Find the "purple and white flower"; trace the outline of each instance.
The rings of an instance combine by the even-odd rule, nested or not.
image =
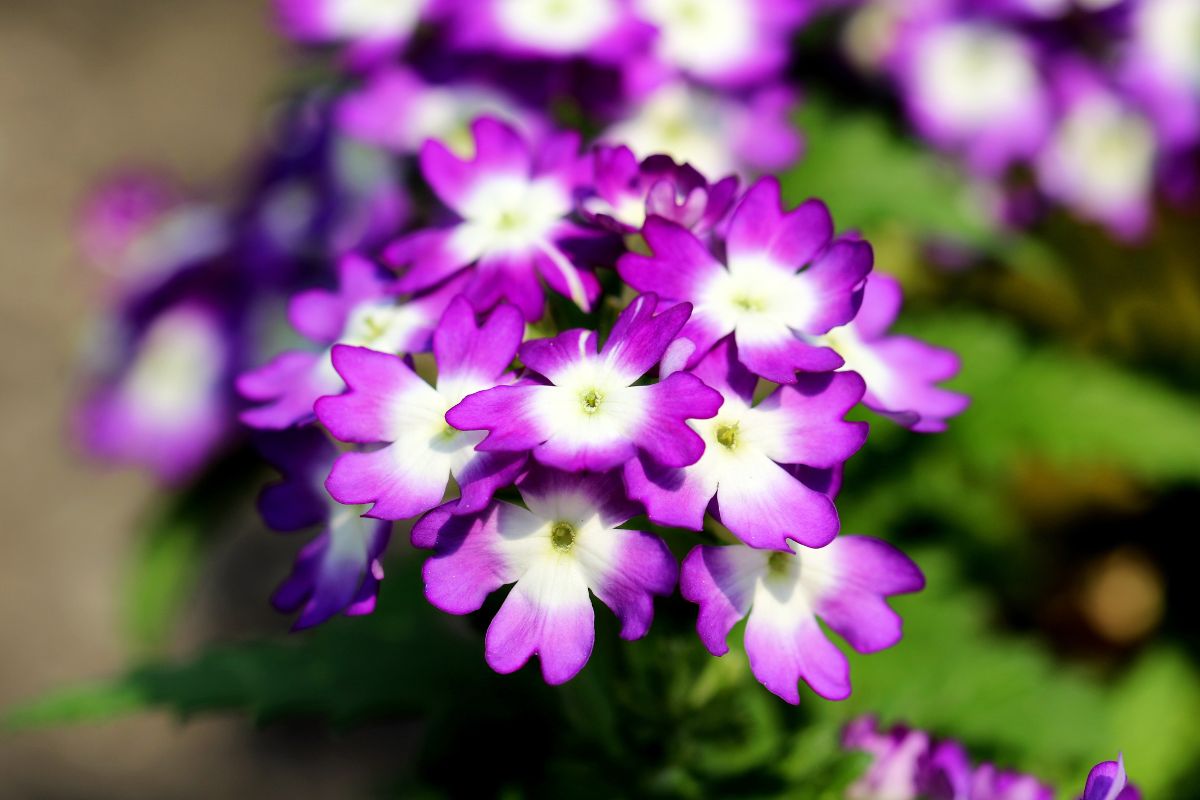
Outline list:
[[[843,732],[842,745],[845,749],[868,753],[873,758],[867,771],[846,789],[846,800],[916,800],[926,794],[925,765],[932,744],[931,737],[924,731],[897,725],[886,731],[879,730],[876,718],[868,715],[851,721]]]
[[[874,257],[869,243],[853,238],[833,239],[833,221],[824,203],[811,199],[788,213],[782,210],[779,182],[771,176],[758,180],[741,200],[730,219],[723,264],[694,234],[668,221],[650,217],[642,231],[652,254],[628,253],[617,262],[620,276],[638,291],[655,292],[665,299],[690,302],[694,310],[682,334],[696,346],[687,363],[696,364],[719,339],[733,333],[739,359],[752,373],[778,383],[796,383],[796,370],[818,372],[839,368],[843,360],[831,349],[816,344],[815,338],[853,319]]]
[[[1046,138],[1050,120],[1048,95],[1037,66],[1039,54],[1028,40],[1009,28],[984,21],[934,14],[903,23],[890,60],[901,86],[910,118],[925,138],[945,149],[961,153],[970,167],[988,175],[996,174],[1016,160],[1033,156]]]
[[[1054,132],[1036,162],[1037,178],[1042,192],[1068,206],[1081,216],[1102,223],[1119,236],[1133,238],[1143,233],[1149,221],[1159,146],[1152,122],[1087,65],[1065,62],[1055,72],[1060,112]]]
[[[863,380],[853,373],[826,373],[802,376],[793,384],[779,387],[755,406],[752,402],[757,379],[738,362],[734,345],[725,339],[691,372],[720,393],[724,400],[715,418],[689,422],[704,441],[704,453],[696,463],[680,468],[663,467],[646,453],[626,463],[624,474],[630,497],[643,503],[651,520],[658,524],[701,530],[707,509],[748,546],[788,551],[789,539],[809,547],[823,547],[836,537],[840,523],[831,497],[806,485],[789,467],[796,464],[818,469],[835,469],[860,448],[867,436],[867,423],[844,421],[844,414],[861,400],[864,389]]]
[[[707,175],[741,174],[773,171],[786,168],[796,161],[802,151],[802,139],[791,117],[798,96],[787,86],[770,84],[735,94],[712,92],[680,79],[655,85],[652,89],[639,93],[637,101],[600,135],[600,142],[630,147],[639,159],[663,153],[679,162],[689,164]]]
[[[239,376],[236,387],[243,397],[262,404],[241,413],[241,420],[252,428],[280,429],[311,420],[317,398],[342,392],[344,383],[331,362],[331,350],[336,343],[364,347],[386,353],[410,353],[427,351],[439,316],[456,294],[461,282],[452,282],[402,303],[388,280],[375,265],[358,255],[349,255],[339,263],[339,289],[335,292],[317,289],[294,295],[288,309],[289,320],[298,333],[327,348],[320,352],[293,350],[284,352],[265,365]]]
[[[1155,122],[1160,139],[1165,147],[1173,149],[1193,145],[1200,136],[1200,46],[1200,5],[1191,0],[1140,0],[1132,4],[1131,40],[1121,68],[1122,81],[1141,101]]]
[[[442,0],[274,0],[274,9],[278,25],[284,34],[296,42],[313,45],[337,44],[349,46],[349,63],[354,66],[369,66],[393,54],[409,40],[423,17],[434,12]]]
[[[1123,761],[1123,754],[1115,761],[1102,762],[1093,767],[1089,773],[1081,800],[1140,800],[1141,794],[1137,788],[1128,782]]]
[[[478,611],[488,594],[507,584],[515,584],[487,630],[484,656],[491,667],[501,673],[513,673],[537,653],[545,681],[554,685],[573,678],[588,661],[594,642],[594,611],[588,590],[614,611],[621,623],[621,637],[629,641],[646,635],[653,617],[653,597],[668,595],[675,586],[678,567],[666,545],[651,533],[617,528],[638,512],[625,497],[619,478],[613,474],[571,474],[535,468],[518,485],[525,508],[499,500],[477,515],[454,514],[451,503],[429,513],[413,528],[413,544],[434,549],[423,570],[427,598],[437,607],[453,615]]]
[[[479,0],[461,4],[451,24],[452,42],[465,50],[487,50],[521,58],[559,58],[583,57],[603,63],[614,63],[624,60],[645,46],[653,31],[630,13],[629,0]]]
[[[368,516],[392,520],[412,518],[440,504],[452,476],[458,484],[462,498],[456,509],[463,513],[481,510],[497,488],[511,484],[523,467],[526,455],[475,451],[483,433],[459,431],[446,423],[445,412],[469,394],[501,384],[521,340],[525,325],[518,310],[508,305],[498,306],[481,326],[467,300],[455,297],[440,320],[432,340],[438,372],[435,386],[430,386],[398,356],[360,347],[336,346],[332,352],[333,366],[349,388],[345,394],[323,397],[316,402],[316,416],[336,438],[348,442],[387,445],[368,452],[346,452],[338,458],[324,486],[337,501],[350,504],[374,503]]]
[[[499,386],[467,397],[445,415],[450,424],[463,431],[487,430],[488,436],[476,446],[480,451],[529,452],[542,464],[570,471],[603,471],[620,466],[640,452],[669,467],[687,466],[699,460],[705,445],[687,420],[712,418],[721,404],[721,395],[692,375],[678,372],[650,385],[634,385],[657,364],[686,321],[690,308],[684,303],[655,315],[657,301],[654,295],[639,295],[620,315],[604,346],[597,354],[597,333],[575,328],[552,338],[528,341],[520,347],[519,358],[533,374],[515,385]]]
[[[373,612],[383,571],[380,560],[390,538],[391,522],[362,518],[366,507],[341,505],[332,499],[323,487],[323,481],[338,453],[323,431],[312,427],[261,435],[257,443],[265,459],[280,470],[283,480],[265,487],[259,498],[259,509],[266,523],[275,530],[289,532],[321,525],[323,531],[301,550],[290,575],[273,594],[272,602],[282,613],[300,612],[292,629],[297,630],[320,624],[336,614],[359,615]]]
[[[585,216],[622,234],[634,233],[642,228],[648,216],[658,216],[676,223],[702,236],[712,231],[725,217],[736,197],[738,180],[733,175],[710,185],[702,175],[689,165],[676,164],[669,156],[656,155],[639,162],[628,147],[598,145],[593,152],[594,193],[583,199],[581,208]]]
[[[233,427],[234,400],[230,384],[238,362],[236,339],[227,313],[210,300],[194,298],[171,305],[126,334],[130,340],[116,342],[117,357],[112,368],[103,370],[76,413],[75,426],[81,441],[92,454],[109,461],[144,465],[165,482],[176,483],[193,476],[228,438]]]
[[[946,419],[962,412],[970,402],[967,396],[938,387],[937,383],[954,377],[959,371],[959,359],[955,353],[904,335],[889,335],[888,331],[898,315],[902,304],[902,290],[897,280],[876,271],[868,279],[859,311],[852,321],[823,335],[820,340],[845,360],[844,369],[856,371],[866,382],[865,405],[918,432],[940,432],[946,429]]]
[[[728,652],[727,637],[736,622],[749,615],[743,640],[753,675],[769,690],[791,704],[799,703],[798,681],[803,680],[820,696],[837,701],[850,695],[849,665],[843,653],[829,641],[818,623],[819,618],[858,652],[867,653],[889,648],[901,639],[901,618],[885,603],[888,596],[919,591],[925,580],[916,564],[894,547],[880,540],[862,536],[841,536],[820,550],[794,546],[790,553],[743,546],[696,546],[683,561],[680,588],[685,599],[699,605],[697,631],[706,648],[717,657]]]
[[[473,122],[474,158],[464,161],[442,142],[427,141],[420,154],[421,171],[435,193],[458,217],[449,225],[421,230],[395,241],[386,252],[387,261],[404,269],[397,286],[400,291],[420,291],[470,267],[465,293],[475,307],[486,311],[505,299],[518,307],[529,321],[537,321],[543,314],[544,295],[539,278],[587,311],[600,291],[594,274],[573,264],[571,240],[586,240],[596,236],[567,219],[573,210],[580,171],[585,163],[578,157],[579,137],[573,133],[545,138],[537,151],[510,126],[488,117]]]

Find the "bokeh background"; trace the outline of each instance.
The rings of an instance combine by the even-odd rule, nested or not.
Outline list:
[[[1192,551],[1200,478],[1200,239],[1195,206],[1165,211],[1148,242],[1132,247],[1058,214],[1020,242],[999,241],[959,202],[954,183],[892,125],[817,101],[801,114],[810,139],[808,158],[785,182],[794,200],[815,192],[829,200],[839,220],[853,219],[877,246],[880,266],[904,279],[912,300],[914,330],[962,352],[973,408],[936,441],[877,424],[869,450],[852,464],[842,508],[849,530],[885,534],[914,550],[936,584],[925,595],[903,601],[911,642],[891,655],[855,661],[856,707],[922,723],[967,740],[979,756],[1022,760],[1017,766],[1055,770],[1104,757],[1128,740],[1144,782],[1195,797],[1179,787],[1200,785],[1200,687]],[[66,436],[77,367],[91,335],[97,288],[75,252],[72,224],[85,191],[119,164],[153,164],[218,195],[229,186],[251,143],[264,135],[269,99],[287,70],[290,55],[269,28],[265,4],[243,0],[0,0],[0,267],[3,271],[0,509],[0,709],[86,679],[114,675],[145,654],[130,621],[128,584],[146,520],[163,503],[154,485],[136,472],[104,470],[83,458]],[[175,713],[148,711],[101,723],[0,732],[0,797],[359,797],[391,779],[419,745],[420,723],[372,722],[340,727],[305,721],[254,728],[243,715],[199,715],[183,724]],[[295,545],[264,534],[247,513],[245,525],[228,524],[207,551],[160,655],[183,657],[212,640],[239,641],[284,629],[264,600],[287,567]],[[707,759],[712,781],[731,780],[767,756],[740,750],[722,764],[705,754],[679,755],[681,771]],[[741,731],[749,738],[787,727],[751,681],[754,713]],[[806,756],[829,742],[798,737],[786,772],[804,785]],[[967,270],[958,247],[929,247],[944,232],[960,233],[983,253]],[[805,711],[829,733],[837,716],[808,695]],[[630,648],[645,663],[679,655],[649,643]],[[823,75],[826,95],[845,87],[844,74]],[[899,194],[906,217],[893,216]],[[656,736],[651,720],[638,736]]]
[[[0,0],[0,264],[5,288],[0,295],[0,338],[7,343],[0,361],[0,407],[7,423],[0,439],[5,478],[0,484],[0,506],[7,511],[0,538],[0,707],[82,678],[116,673],[131,654],[120,621],[121,589],[140,522],[156,494],[153,483],[137,472],[107,470],[84,458],[66,435],[74,377],[94,319],[94,285],[76,250],[72,224],[88,188],[120,164],[160,165],[189,183],[210,187],[229,179],[263,124],[264,102],[286,63],[284,49],[270,31],[265,3],[241,0]],[[347,740],[278,733],[254,736],[238,719],[200,719],[186,725],[155,712],[109,724],[0,735],[0,797],[338,797],[352,794],[372,765],[388,762],[369,734]],[[202,600],[186,616],[178,647],[222,629],[262,623],[273,576],[258,579],[257,620],[231,620]],[[258,535],[230,536],[230,550],[253,546]],[[201,585],[222,581],[205,573]]]

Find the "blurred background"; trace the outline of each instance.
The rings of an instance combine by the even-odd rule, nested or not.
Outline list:
[[[119,621],[120,589],[146,508],[155,498],[155,485],[139,472],[101,469],[68,440],[68,423],[79,361],[95,321],[94,284],[77,251],[73,227],[88,189],[120,164],[154,164],[200,187],[230,180],[251,141],[262,134],[264,100],[280,77],[286,51],[270,31],[266,3],[237,0],[101,0],[0,0],[0,268],[6,288],[1,295],[0,335],[5,343],[0,401],[7,424],[0,440],[5,467],[0,500],[8,515],[0,534],[0,707],[85,677],[113,674],[129,662],[130,652]],[[164,714],[147,714],[103,725],[0,735],[0,796],[52,797],[345,796],[373,759],[362,757],[365,739],[314,744],[251,734],[241,720],[203,719],[184,725]],[[212,629],[203,602],[190,613],[180,645]],[[276,576],[262,575],[252,607],[262,617]]]
[[[854,713],[873,711],[964,739],[977,756],[1028,769],[1064,785],[1080,785],[1085,765],[1125,750],[1138,780],[1164,798],[1200,797],[1200,640],[1193,616],[1200,593],[1188,558],[1200,488],[1200,230],[1195,201],[1160,209],[1148,237],[1134,245],[1056,211],[1029,233],[1007,236],[983,219],[988,200],[904,134],[899,111],[844,70],[826,68],[817,43],[797,68],[815,87],[799,118],[807,138],[806,158],[783,179],[792,200],[815,194],[828,200],[840,224],[861,228],[876,246],[878,267],[902,278],[910,299],[904,326],[963,355],[964,374],[955,387],[974,396],[972,408],[942,437],[920,437],[875,417],[869,447],[850,464],[840,505],[847,531],[885,535],[913,552],[931,578],[927,593],[900,601],[909,637],[896,651],[854,661],[855,698],[841,705],[805,696],[799,713],[780,707],[733,665],[711,680],[704,696],[675,697],[659,687],[688,683],[702,667],[690,638],[691,608],[669,603],[647,642],[601,646],[585,679],[553,696],[523,677],[498,685],[479,662],[477,643],[413,610],[420,588],[402,561],[376,620],[338,620],[311,640],[315,660],[340,649],[337,630],[393,648],[371,672],[335,666],[288,684],[286,671],[304,660],[232,659],[186,674],[160,674],[151,699],[99,693],[107,707],[47,712],[52,721],[113,715],[113,721],[0,732],[0,797],[361,797],[410,770],[416,785],[471,786],[460,764],[462,725],[504,722],[514,743],[542,743],[559,717],[584,730],[609,711],[594,695],[614,673],[642,688],[614,700],[609,722],[645,764],[620,756],[590,741],[571,737],[558,777],[585,783],[611,759],[643,787],[704,797],[708,786],[799,797],[826,772],[838,728]],[[138,472],[105,470],[82,456],[67,434],[81,361],[96,333],[97,282],[76,253],[74,224],[87,191],[117,166],[149,164],[219,198],[235,183],[249,144],[267,138],[268,108],[294,57],[269,27],[267,4],[242,0],[0,0],[0,268],[3,272],[3,480],[0,484],[0,709],[82,681],[113,676],[148,657],[186,660],[210,641],[245,642],[286,630],[265,601],[286,570],[296,544],[264,533],[249,508],[258,473],[201,556],[146,557],[144,532],[166,503],[156,485]],[[411,687],[444,667],[484,694],[512,692],[511,697],[447,723],[421,703],[453,707],[458,687],[433,686],[428,700],[413,702]],[[195,563],[166,636],[161,616],[139,617],[138,603],[173,593],[155,583],[154,568]],[[415,642],[431,654],[409,674],[396,653]],[[509,767],[496,781],[541,780],[540,767]],[[504,758],[503,747],[475,765],[484,774]],[[395,622],[412,612],[420,636]],[[168,709],[116,714],[141,704]],[[327,695],[305,704],[313,685]]]

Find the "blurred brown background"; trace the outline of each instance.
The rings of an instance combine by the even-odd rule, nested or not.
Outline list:
[[[154,488],[138,474],[102,471],[83,460],[65,437],[73,370],[92,311],[91,282],[75,252],[71,224],[80,199],[95,180],[123,163],[160,165],[189,183],[217,187],[233,173],[262,121],[262,101],[283,69],[283,52],[269,30],[265,2],[229,0],[0,0],[0,269],[3,275],[0,321],[1,508],[0,541],[0,709],[62,684],[119,671],[128,657],[118,621],[119,587],[141,513]],[[0,798],[346,797],[363,793],[367,777],[349,763],[364,742],[248,732],[243,720],[207,718],[184,726],[163,715],[145,715],[116,723],[20,734],[0,732]]]

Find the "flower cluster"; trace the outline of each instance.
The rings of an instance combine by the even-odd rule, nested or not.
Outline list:
[[[843,746],[850,750],[865,752],[872,757],[866,772],[846,792],[850,800],[1040,800],[1054,800],[1054,790],[1031,775],[1000,769],[989,763],[972,764],[964,747],[955,740],[936,740],[924,731],[898,726],[885,731],[879,729],[874,717],[861,717],[850,723],[844,731]],[[1115,761],[1101,762],[1090,770],[1081,800],[1140,800],[1140,792],[1126,780],[1123,757]]]
[[[899,92],[913,126],[934,146],[958,154],[976,173],[992,179],[1018,166],[1031,172],[1041,194],[1129,239],[1146,230],[1156,185],[1173,195],[1191,191],[1194,171],[1185,167],[1200,143],[1200,8],[1193,0],[868,0],[859,3],[843,37],[852,61],[887,76]]]
[[[263,496],[263,512],[274,528],[324,525],[275,599],[281,609],[303,608],[298,627],[370,609],[390,521],[413,520],[412,544],[433,552],[423,568],[427,597],[453,615],[478,611],[490,592],[513,585],[487,632],[485,656],[495,670],[510,673],[537,653],[547,682],[564,682],[585,666],[595,638],[591,592],[615,613],[627,640],[646,635],[655,598],[675,591],[699,606],[698,632],[711,653],[722,655],[732,626],[746,617],[745,645],[754,675],[773,692],[795,704],[801,679],[826,698],[849,695],[848,662],[818,625],[821,619],[859,652],[895,645],[902,631],[885,598],[921,589],[923,576],[908,558],[879,539],[840,535],[834,500],[842,466],[866,440],[867,425],[844,418],[860,402],[918,430],[935,431],[965,406],[965,398],[935,385],[958,369],[953,354],[887,331],[901,304],[897,283],[873,272],[872,249],[856,235],[837,235],[828,210],[816,199],[787,210],[775,178],[761,178],[739,195],[734,176],[713,183],[692,167],[602,144],[582,150],[577,136],[550,132],[536,139],[495,118],[473,121],[470,158],[433,139],[421,147],[418,170],[443,208],[379,249],[379,261],[353,252],[340,261],[337,288],[301,291],[290,300],[288,320],[316,349],[288,350],[241,376],[237,387],[254,405],[240,415],[249,427],[309,436],[273,449],[286,480]],[[705,532],[681,565],[659,535],[663,527]],[[337,452],[322,430],[345,445]]]

